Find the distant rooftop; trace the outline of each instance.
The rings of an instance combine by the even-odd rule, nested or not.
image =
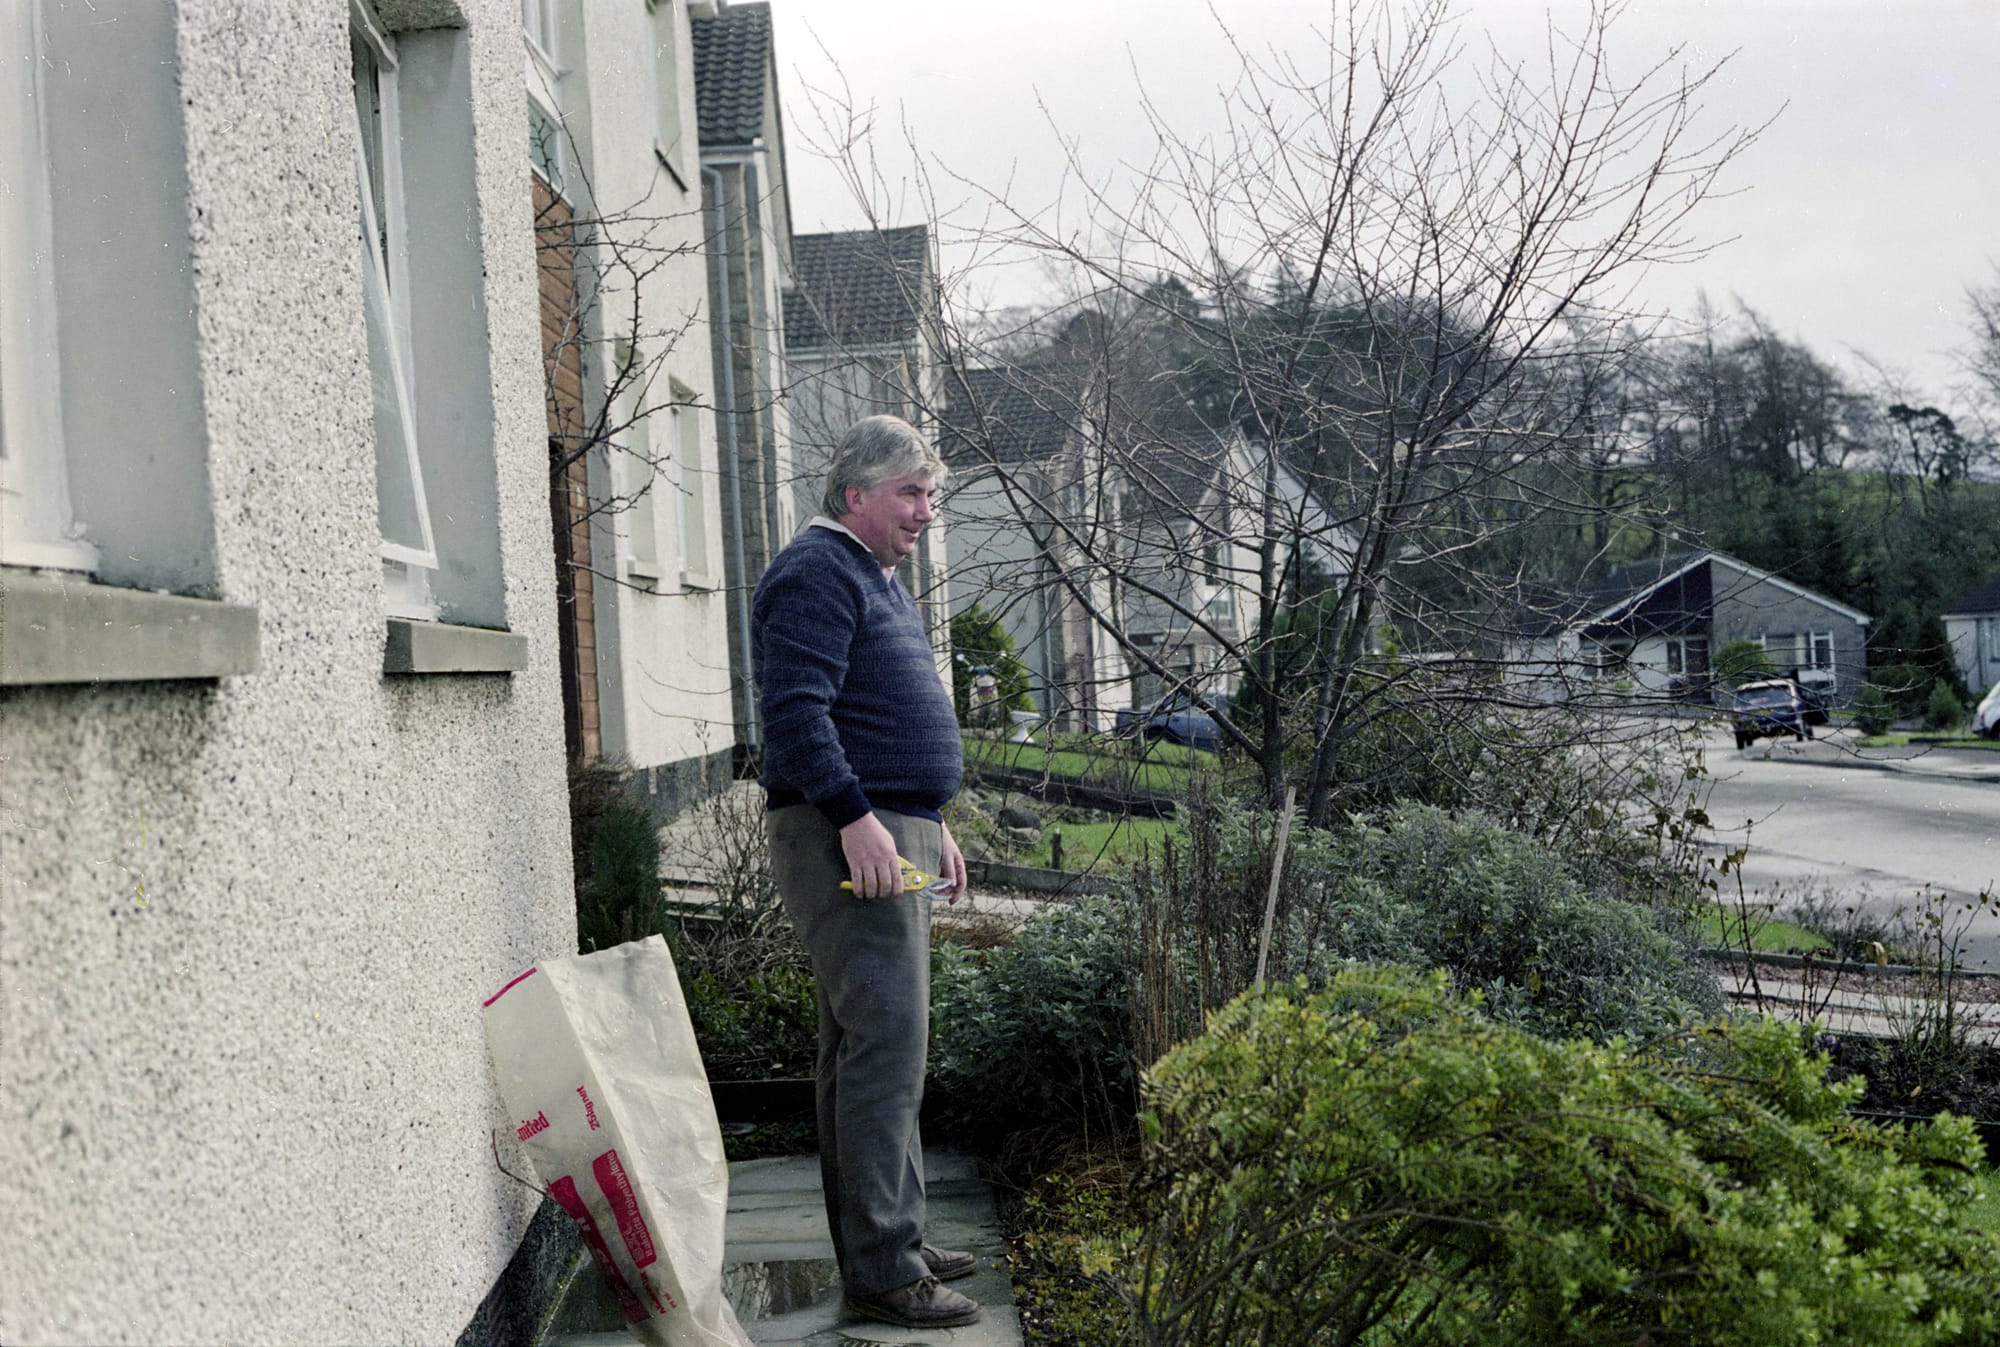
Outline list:
[[[939,447],[949,465],[956,471],[992,462],[1011,463],[1049,457],[1060,451],[1069,433],[1068,401],[1074,393],[1049,383],[1042,372],[1030,367],[968,369],[961,380],[947,379],[947,405],[939,431]]]
[[[2000,612],[2000,574],[1996,574],[1993,578],[1983,585],[1961,594],[1951,602],[1945,605],[1942,611],[1951,615]]]
[[[794,350],[910,343],[920,339],[922,329],[917,304],[924,301],[930,276],[928,226],[919,225],[893,229],[795,235],[793,242],[793,288],[783,297],[786,347]]]
[[[763,134],[767,88],[772,57],[772,24],[769,4],[759,0],[753,3],[728,4],[711,17],[693,17],[691,22],[700,142],[704,145],[748,145]]]

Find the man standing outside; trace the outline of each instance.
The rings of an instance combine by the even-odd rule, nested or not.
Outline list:
[[[835,452],[818,516],[775,558],[758,586],[753,605],[754,653],[765,739],[762,778],[768,797],[768,831],[777,888],[812,961],[818,990],[817,1126],[829,1226],[852,1314],[909,1327],[948,1327],[975,1321],[979,1304],[942,1283],[975,1271],[974,1256],[925,1243],[926,1207],[918,1120],[927,1058],[931,897],[903,890],[898,857],[949,882],[954,897],[966,888],[966,865],[939,811],[962,783],[962,751],[951,698],[940,679],[922,618],[894,574],[934,515],[934,493],[947,473],[940,458],[908,423],[874,415],[850,428]]]

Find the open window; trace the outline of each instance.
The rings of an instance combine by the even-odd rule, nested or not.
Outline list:
[[[361,302],[366,327],[385,609],[390,625],[386,672],[466,672],[525,668],[524,639],[507,634],[499,533],[494,404],[484,297],[487,287],[476,174],[471,76],[464,29],[445,26],[395,32],[367,0],[350,0],[349,52],[352,64]]]

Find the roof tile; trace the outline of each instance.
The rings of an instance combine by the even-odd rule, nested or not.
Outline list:
[[[789,350],[915,342],[922,335],[919,311],[930,276],[929,233],[926,225],[892,229],[797,235],[792,242],[794,287],[784,298],[785,339]]]
[[[769,3],[759,0],[754,3],[729,4],[711,17],[694,17],[691,22],[700,142],[704,145],[748,145],[763,134],[766,96],[772,61],[772,23]]]

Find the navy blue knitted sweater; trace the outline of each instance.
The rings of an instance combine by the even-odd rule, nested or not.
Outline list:
[[[753,646],[764,732],[763,781],[772,809],[810,800],[837,829],[877,807],[933,818],[959,788],[963,770],[962,749],[952,701],[937,672],[924,625],[914,601],[856,540],[828,528],[808,527],[774,559],[758,586],[753,602]]]

